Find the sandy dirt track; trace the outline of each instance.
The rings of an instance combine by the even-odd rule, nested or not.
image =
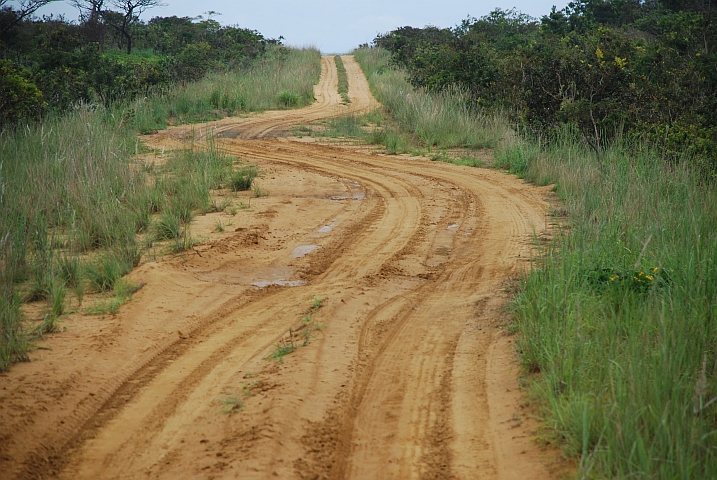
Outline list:
[[[162,131],[143,140],[160,150],[213,135],[224,150],[260,166],[268,197],[252,199],[252,211],[201,216],[192,227],[205,241],[183,256],[144,263],[130,277],[147,285],[116,315],[103,318],[77,316],[66,320],[67,330],[48,341],[52,349],[35,352],[31,363],[17,365],[0,377],[0,478],[105,478],[484,479],[549,478],[545,456],[530,440],[531,422],[521,410],[511,340],[503,330],[506,279],[527,267],[534,236],[545,233],[548,192],[500,172],[408,158],[371,154],[355,149],[301,142],[280,136],[291,126],[333,116],[367,111],[378,106],[354,57],[344,56],[352,103],[341,105],[333,57],[324,57],[316,104],[300,110],[275,112]],[[280,361],[268,358],[276,344],[293,340],[301,346]],[[244,405],[233,414],[221,413],[228,399],[239,398]],[[216,219],[232,224],[223,232],[212,232]],[[308,333],[306,315],[317,328]],[[313,310],[314,296],[323,303]]]

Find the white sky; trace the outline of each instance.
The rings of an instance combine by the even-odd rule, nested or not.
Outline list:
[[[223,25],[236,25],[258,31],[268,38],[277,38],[283,34],[285,44],[295,46],[316,46],[324,53],[346,53],[362,43],[370,43],[378,33],[384,33],[402,26],[423,27],[430,24],[439,27],[453,27],[469,16],[480,17],[499,7],[505,9],[515,8],[522,12],[538,18],[549,13],[553,5],[560,9],[567,5],[569,0],[512,0],[508,3],[499,4],[498,0],[460,1],[421,0],[417,1],[357,0],[350,2],[341,2],[325,0],[302,1],[278,0],[246,1],[226,0],[164,0],[167,6],[150,9],[143,16],[144,21],[156,16],[195,17],[211,10],[221,13],[215,19]],[[55,2],[38,11],[37,15],[63,13],[68,20],[75,20],[78,15],[74,8],[63,2]]]

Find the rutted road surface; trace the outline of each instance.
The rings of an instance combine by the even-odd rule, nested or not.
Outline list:
[[[223,149],[259,166],[266,176],[259,181],[271,196],[252,200],[252,209],[235,215],[214,214],[199,218],[192,227],[207,239],[184,256],[144,264],[130,275],[146,285],[117,315],[104,319],[81,317],[65,321],[69,329],[50,340],[51,349],[0,376],[0,475],[4,478],[206,478],[405,479],[416,478],[497,479],[549,478],[540,450],[530,441],[529,422],[521,411],[510,338],[503,331],[506,280],[526,267],[534,237],[546,229],[547,192],[499,172],[416,159],[367,154],[358,150],[302,142],[280,137],[292,125],[377,107],[359,67],[351,56],[344,56],[352,103],[341,105],[333,57],[324,57],[316,104],[301,110],[263,114],[190,127],[175,127],[144,139],[155,148],[172,148],[192,137],[200,141],[210,133]],[[278,343],[293,343],[299,347],[279,361],[269,358]],[[210,233],[217,219],[228,225],[223,233]],[[323,304],[313,309],[315,297]]]

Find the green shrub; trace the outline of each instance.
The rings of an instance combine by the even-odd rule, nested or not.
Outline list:
[[[39,113],[44,104],[42,93],[31,79],[31,75],[28,70],[8,60],[0,59],[0,130],[22,119],[30,118]]]

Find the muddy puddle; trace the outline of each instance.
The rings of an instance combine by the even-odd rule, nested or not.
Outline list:
[[[351,194],[342,195],[335,195],[330,197],[331,200],[336,201],[349,200],[360,201],[365,199],[365,194],[363,193],[359,193],[357,194],[349,195]]]
[[[321,227],[317,230],[317,233],[324,234],[330,233],[334,228],[338,226],[339,222],[335,219],[333,219],[331,223],[327,225],[325,225]]]
[[[290,255],[291,258],[300,258],[307,255],[312,252],[320,248],[318,245],[302,245],[295,248]]]
[[[268,280],[253,282],[251,285],[260,288],[264,288],[270,286],[274,286],[293,287],[302,286],[307,284],[307,282],[303,280],[288,280],[281,279],[277,280]]]

